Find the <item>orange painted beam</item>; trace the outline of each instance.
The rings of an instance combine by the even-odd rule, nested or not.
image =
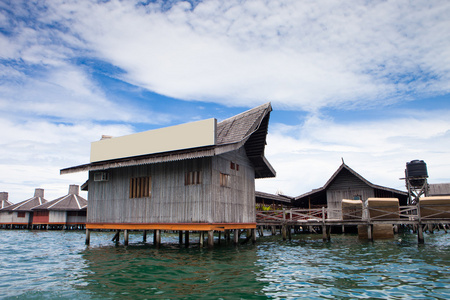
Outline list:
[[[235,229],[252,229],[256,228],[256,223],[154,223],[148,224],[126,223],[87,223],[86,226],[87,229],[102,229],[125,230],[162,230],[185,231],[208,231],[212,230],[221,231]]]

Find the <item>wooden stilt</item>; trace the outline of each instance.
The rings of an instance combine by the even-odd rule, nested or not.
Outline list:
[[[276,228],[273,224],[271,227],[271,231],[272,235],[276,235]]]
[[[189,246],[189,237],[190,233],[189,231],[185,231],[185,247],[188,248]]]
[[[208,247],[210,247],[210,248],[214,246],[214,232],[215,231],[212,230],[208,231]]]
[[[119,242],[120,234],[120,230],[117,230],[113,238],[112,239],[113,242]]]
[[[233,240],[234,244],[237,245],[239,240],[239,229],[235,229],[234,231]]]
[[[327,229],[326,227],[328,226],[322,225],[322,235],[323,241],[327,241]]]
[[[218,244],[222,243],[221,242],[221,233],[219,230],[218,235]]]
[[[342,233],[345,233],[345,225],[342,225]]]
[[[127,246],[129,242],[129,232],[128,230],[124,230],[124,245]]]
[[[420,244],[424,244],[424,240],[423,229],[422,225],[419,222],[418,227],[418,231],[417,229],[418,237],[418,243]]]
[[[226,230],[226,235],[227,237],[226,238],[228,244],[231,240],[231,231],[230,230]]]
[[[287,234],[286,225],[282,225],[282,236],[283,240],[286,240],[287,238]]]
[[[155,246],[159,247],[161,242],[161,239],[160,230],[154,230],[154,235],[153,240],[155,241],[153,241]]]
[[[291,240],[292,239],[291,230],[292,230],[291,226],[287,226],[288,239]]]
[[[90,244],[90,230],[88,229],[86,229],[86,237],[85,244],[88,245]]]
[[[179,245],[182,245],[183,243],[183,231],[180,230],[179,233]]]
[[[331,239],[331,226],[327,226],[327,240],[330,241]]]
[[[143,242],[145,243],[147,240],[147,230],[144,230],[143,233]]]
[[[203,247],[204,245],[204,231],[200,231],[199,236],[199,241],[200,247]]]
[[[252,243],[255,244],[256,242],[256,229],[252,229]]]
[[[373,226],[372,224],[368,224],[367,227],[368,240],[371,241],[373,241]]]

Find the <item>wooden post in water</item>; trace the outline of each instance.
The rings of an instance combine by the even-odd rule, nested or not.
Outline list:
[[[214,232],[213,230],[209,230],[208,233],[208,247],[212,248],[214,245]]]
[[[116,232],[113,238],[112,239],[113,242],[117,242],[119,241],[120,231],[121,230],[116,230]]]
[[[124,232],[124,245],[127,246],[129,242],[129,231],[125,229]]]
[[[235,229],[234,232],[233,238],[235,246],[236,244],[237,246],[239,239],[239,229]]]
[[[326,225],[322,225],[322,235],[323,241],[327,241],[327,230],[326,226],[327,227]]]
[[[255,244],[256,242],[256,229],[252,229],[252,233],[251,231],[252,237],[252,243]]]
[[[271,227],[271,231],[272,235],[276,235],[276,226],[272,225]]]
[[[154,230],[154,234],[153,238],[154,242],[153,240],[155,246],[159,247],[161,242],[161,239],[160,230]]]
[[[179,245],[182,245],[183,243],[183,232],[181,229],[179,232]]]
[[[203,247],[204,245],[204,231],[200,231],[199,236],[199,241],[200,247]]]
[[[88,245],[90,244],[90,230],[88,229],[86,229],[86,235],[85,244]]]
[[[147,230],[144,230],[143,233],[143,242],[145,243],[147,240]]]
[[[373,241],[373,226],[372,224],[368,224],[367,227],[368,241]]]
[[[417,229],[418,237],[418,243],[420,244],[424,244],[424,240],[423,229],[422,224],[419,223],[418,226],[418,231]]]
[[[188,248],[189,246],[189,230],[185,231],[185,247]]]
[[[284,223],[282,226],[282,236],[283,240],[286,240],[287,238],[287,233],[286,226]]]
[[[218,244],[222,243],[221,242],[221,231],[219,231],[218,234]]]

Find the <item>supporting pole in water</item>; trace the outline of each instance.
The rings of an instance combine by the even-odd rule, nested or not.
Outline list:
[[[86,237],[85,244],[88,245],[90,244],[90,230],[88,229],[86,229]]]
[[[371,241],[373,241],[373,226],[372,224],[368,224],[367,227],[368,240]]]
[[[423,228],[421,223],[419,223],[418,226],[418,231],[417,229],[418,235],[418,243],[420,244],[424,244],[424,241]]]
[[[124,245],[127,246],[129,242],[129,231],[125,229],[124,232]]]
[[[185,247],[188,248],[189,246],[189,236],[190,234],[188,230],[186,231],[185,232]]]
[[[326,226],[327,227],[326,225],[322,225],[322,235],[323,241],[327,241],[327,230]]]
[[[272,235],[276,235],[276,226],[272,225],[271,227],[271,231]]]
[[[234,229],[233,240],[234,244],[237,245],[239,240],[239,229]]]
[[[204,232],[202,231],[200,231],[199,236],[199,241],[200,247],[203,247],[204,245]]]
[[[251,231],[252,237],[252,243],[255,244],[256,242],[256,229],[252,229]]]
[[[160,230],[154,230],[154,234],[153,238],[154,242],[153,240],[155,246],[159,247],[161,242],[161,239]]]
[[[209,230],[208,233],[208,247],[212,248],[214,245],[214,232],[213,230]]]
[[[287,234],[286,225],[283,224],[282,227],[282,236],[283,240],[286,240],[287,238]]]
[[[113,242],[118,242],[120,237],[120,230],[116,230],[116,232],[113,238],[112,239]]]
[[[183,232],[181,229],[179,232],[179,245],[182,245],[183,243]]]
[[[147,240],[147,230],[144,230],[143,233],[143,242],[145,243]]]

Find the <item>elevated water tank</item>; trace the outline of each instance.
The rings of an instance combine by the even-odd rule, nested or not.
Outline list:
[[[412,160],[412,161],[408,163],[407,161],[406,166],[406,176],[409,178],[424,177],[428,177],[427,168],[426,163],[422,160]]]
[[[407,161],[406,165],[406,169],[405,172],[407,180],[408,180],[410,185],[414,187],[419,187],[423,186],[426,182],[426,179],[428,176],[426,163],[422,160],[412,160],[412,161],[408,163]]]

